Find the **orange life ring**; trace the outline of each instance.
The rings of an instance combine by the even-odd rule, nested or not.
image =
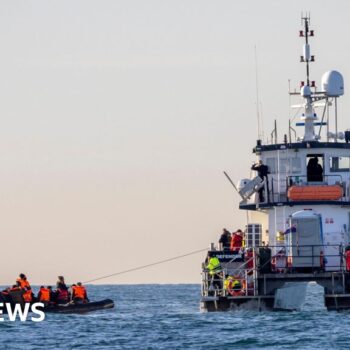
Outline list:
[[[229,281],[227,288],[228,293],[232,296],[241,296],[245,295],[246,280],[238,278],[234,278]],[[240,288],[234,288],[233,284],[236,282],[237,280],[240,284]]]

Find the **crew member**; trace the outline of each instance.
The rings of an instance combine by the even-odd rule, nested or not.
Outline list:
[[[219,240],[219,242],[222,246],[223,251],[228,251],[230,249],[231,235],[229,231],[225,228],[224,228]]]
[[[260,161],[259,159],[258,163],[252,164],[254,165],[250,169],[258,172],[258,176],[263,180],[265,180],[267,193],[267,201],[270,202],[269,193],[268,170],[268,166],[264,165],[261,159]],[[263,202],[265,201],[264,194],[264,186],[262,186],[259,190],[259,202]]]
[[[250,275],[253,273],[254,267],[254,257],[253,250],[254,249],[250,248],[246,251],[245,259],[246,263],[246,268],[248,269],[247,274]]]
[[[307,165],[307,181],[310,182],[322,182],[323,180],[323,170],[322,166],[318,163],[318,157],[316,156],[312,158],[311,157]]]
[[[242,230],[238,229],[236,232],[232,233],[232,237],[231,242],[230,249],[234,254],[238,254],[243,245],[243,234]]]
[[[77,285],[72,286],[72,299],[74,302],[74,303],[78,304],[82,303],[87,302],[89,301],[85,287],[83,286],[81,282],[78,282]]]
[[[210,284],[215,288],[222,289],[221,272],[222,271],[221,266],[219,259],[215,256],[213,256],[213,253],[209,252],[208,255],[208,263],[206,267],[208,270],[209,275],[211,279]]]
[[[349,272],[350,270],[350,246],[347,246],[346,249],[345,254],[346,270],[347,271]]]

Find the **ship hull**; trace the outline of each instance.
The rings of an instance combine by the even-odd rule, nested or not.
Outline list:
[[[274,306],[275,296],[253,296],[231,297],[203,297],[201,300],[200,308],[202,312],[230,311],[241,310],[254,310],[258,311],[269,310],[273,310]]]

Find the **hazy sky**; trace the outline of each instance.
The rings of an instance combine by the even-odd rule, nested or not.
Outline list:
[[[310,43],[317,62],[311,66],[311,77],[319,83],[323,71],[337,68],[344,76],[346,89],[350,71],[350,52],[348,39],[350,4],[348,0],[331,2],[264,0],[247,1],[165,0],[63,1],[1,0],[0,23],[0,225],[3,265],[0,284],[12,283],[19,272],[25,272],[33,283],[54,283],[58,274],[64,274],[68,281],[86,280],[203,248],[216,241],[223,227],[231,230],[245,227],[245,213],[237,210],[238,198],[221,172],[227,170],[236,183],[240,178],[249,177],[256,135],[254,46],[257,47],[260,94],[266,135],[271,133],[273,119],[278,118],[281,138],[288,122],[288,78],[294,88],[304,79],[304,66],[298,62],[303,41],[298,38],[301,11],[311,11],[311,24],[317,36]],[[199,283],[203,253],[175,262],[109,279],[101,283]],[[339,103],[340,130],[349,127],[350,102],[346,94]]]

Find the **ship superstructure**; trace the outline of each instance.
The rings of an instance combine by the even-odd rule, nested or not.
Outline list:
[[[242,200],[239,205],[240,209],[247,211],[249,219],[245,231],[245,247],[234,250],[224,247],[212,246],[203,269],[202,296],[202,308],[206,310],[223,310],[249,302],[269,308],[297,308],[304,296],[307,282],[315,281],[325,288],[325,304],[330,309],[350,308],[350,291],[348,287],[350,277],[346,264],[347,247],[349,242],[350,220],[350,130],[338,131],[338,100],[344,93],[344,84],[342,75],[336,71],[328,71],[322,77],[321,87],[317,88],[315,82],[310,80],[310,64],[315,60],[311,52],[309,40],[314,36],[314,31],[310,29],[310,16],[302,16],[303,29],[298,33],[304,41],[303,54],[300,59],[306,68],[306,80],[300,83],[300,91],[290,95],[300,95],[301,103],[293,107],[301,110],[301,120],[295,127],[291,123],[282,143],[277,143],[277,127],[272,131],[270,144],[258,139],[253,151],[257,158],[257,164],[254,169],[259,169],[259,165],[265,166],[267,174],[257,171],[256,176],[241,180],[236,187]],[[208,268],[209,259],[214,256],[220,260],[220,272],[215,273]],[[297,136],[296,128],[303,128],[304,132],[301,136]],[[216,279],[221,279],[214,287],[212,281]],[[232,288],[234,283],[241,287]]]

